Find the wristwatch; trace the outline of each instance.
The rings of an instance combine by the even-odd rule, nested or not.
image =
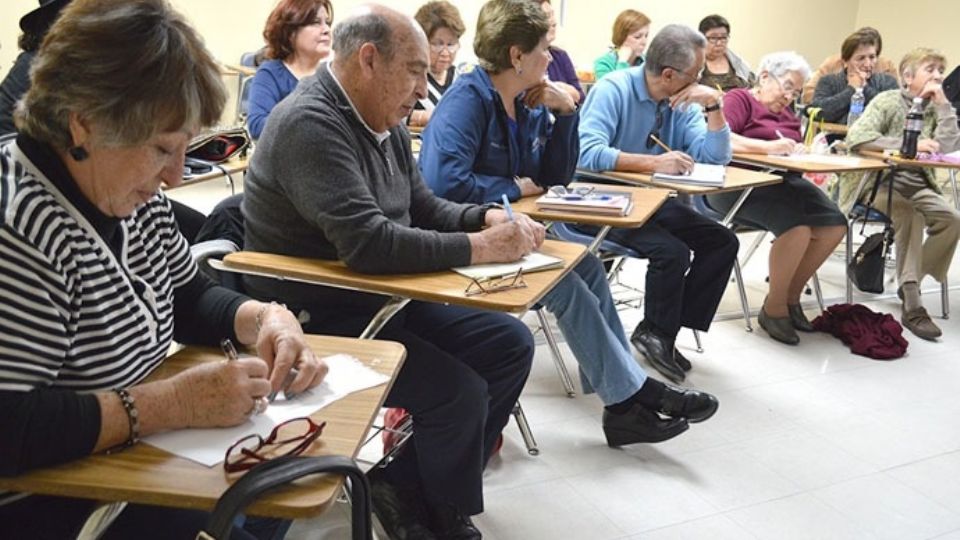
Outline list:
[[[721,110],[722,108],[722,98],[717,100],[715,104],[709,106],[705,106],[703,110],[705,114]]]

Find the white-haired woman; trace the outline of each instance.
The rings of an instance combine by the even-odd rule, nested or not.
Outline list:
[[[795,173],[785,173],[782,183],[754,190],[738,212],[736,221],[772,232],[777,236],[769,255],[769,292],[759,316],[759,323],[775,340],[795,345],[800,340],[795,330],[812,331],[812,326],[802,311],[799,300],[806,283],[843,238],[846,230],[846,219],[840,210],[821,190]],[[786,154],[805,151],[800,142],[800,121],[793,111],[792,106],[810,72],[807,62],[794,52],[777,52],[763,57],[757,82],[753,88],[732,90],[724,96],[724,114],[731,130],[731,141],[734,152],[750,152],[772,154]],[[731,208],[739,194],[735,192],[707,196],[708,205],[724,213]]]

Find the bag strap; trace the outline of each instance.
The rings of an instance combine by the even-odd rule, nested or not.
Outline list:
[[[214,538],[218,540],[228,540],[236,515],[263,493],[307,475],[319,473],[331,473],[344,475],[349,479],[352,505],[352,540],[368,540],[372,538],[370,487],[367,478],[352,459],[342,456],[321,456],[317,457],[285,456],[270,460],[252,468],[223,493],[210,516],[204,531],[199,534],[197,538]]]

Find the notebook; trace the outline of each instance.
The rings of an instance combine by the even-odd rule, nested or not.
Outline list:
[[[693,171],[689,174],[685,175],[680,175],[661,173],[654,173],[652,177],[656,180],[667,182],[708,187],[720,187],[724,186],[726,168],[722,165],[695,163]]]
[[[628,215],[632,207],[632,193],[622,191],[594,191],[585,195],[571,194],[559,195],[549,192],[535,200],[538,210],[549,210],[569,212],[579,212],[606,215],[623,216]]]
[[[563,267],[563,259],[538,252],[533,252],[516,261],[509,263],[491,263],[451,268],[456,272],[469,278],[480,280],[499,278],[513,274],[522,268],[522,273],[528,273],[553,269]]]

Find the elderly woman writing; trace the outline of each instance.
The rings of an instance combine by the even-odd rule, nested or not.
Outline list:
[[[795,330],[814,331],[800,305],[800,296],[807,282],[843,238],[846,230],[846,219],[837,207],[821,190],[795,173],[786,173],[781,184],[755,189],[737,213],[736,221],[772,232],[776,237],[769,256],[769,291],[759,316],[759,323],[775,340],[795,345],[800,340]],[[792,52],[778,52],[762,58],[757,84],[752,89],[734,89],[724,96],[724,115],[731,130],[731,141],[734,152],[749,152],[769,154],[787,154],[804,151],[800,142],[800,122],[791,107],[809,73],[809,66],[803,58]],[[740,193],[733,192],[707,196],[708,205],[725,214],[732,206]]]
[[[292,365],[300,370],[289,389],[300,392],[319,383],[327,370],[306,345],[296,317],[280,305],[261,303],[212,284],[197,268],[173,220],[169,201],[158,187],[180,184],[185,148],[193,133],[219,119],[226,97],[217,66],[193,29],[163,0],[75,0],[53,27],[33,63],[33,84],[14,113],[20,136],[0,148],[0,294],[4,299],[0,314],[0,401],[2,408],[0,455],[4,476],[135,444],[140,437],[165,430],[237,425],[266,406],[264,396],[279,388]],[[74,537],[95,501],[8,493],[0,494],[0,537]],[[226,336],[243,345],[255,345],[260,357],[194,367],[162,382],[141,382],[165,360],[172,339],[185,343],[214,344]],[[207,518],[200,512],[131,505],[111,528],[107,538],[142,537],[144,531],[162,531],[166,537],[192,537]],[[241,530],[234,537],[254,538]]]
[[[251,84],[247,126],[253,138],[259,138],[268,117],[276,104],[292,92],[302,78],[313,74],[322,60],[328,57],[331,51],[331,29],[333,22],[333,7],[330,0],[281,0],[268,17],[263,34],[266,44],[266,55],[269,59],[260,65]]]

